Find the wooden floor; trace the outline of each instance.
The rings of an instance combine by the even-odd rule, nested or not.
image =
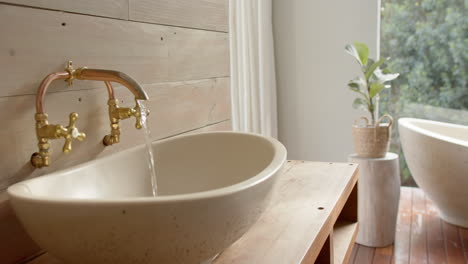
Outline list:
[[[438,212],[434,204],[426,197],[421,189],[415,188],[402,187],[397,225],[395,245],[384,248],[371,248],[355,244],[351,258],[350,263],[360,264],[381,263],[397,263],[448,264],[463,264],[468,263],[468,229],[460,228],[442,221],[438,216]]]

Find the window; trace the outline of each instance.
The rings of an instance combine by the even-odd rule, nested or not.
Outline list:
[[[390,70],[401,73],[400,77],[392,83],[392,88],[387,90],[380,103],[380,113],[390,113],[396,120],[400,117],[412,117],[468,125],[468,89],[467,85],[468,31],[468,18],[466,14],[464,0],[382,0],[381,21],[381,56],[392,58],[388,64]],[[391,151],[400,154],[402,185],[415,185],[405,162],[398,136],[397,130],[395,125],[392,137]]]

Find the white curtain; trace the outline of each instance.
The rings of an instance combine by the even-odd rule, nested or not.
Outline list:
[[[231,73],[232,122],[234,131],[252,132],[268,136],[277,137],[277,122],[276,89],[272,25],[272,0],[229,0],[229,18]]]

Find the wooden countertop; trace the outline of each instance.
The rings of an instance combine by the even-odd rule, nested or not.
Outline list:
[[[218,257],[214,264],[239,263],[286,263],[290,264],[299,263],[314,263],[333,228],[346,202],[357,182],[357,164],[289,161],[283,173],[278,182],[269,207],[263,214],[257,223],[240,239]],[[334,254],[334,263],[341,263],[350,256],[351,252],[350,242],[354,243],[357,228],[356,201],[350,201],[349,207],[344,212],[341,219],[335,227]]]
[[[242,237],[216,259],[212,264],[238,263],[242,264],[259,263],[277,264],[312,263],[316,262],[325,263],[346,263],[350,255],[357,231],[357,189],[356,185],[358,176],[356,164],[297,161],[288,161],[277,183],[269,206],[255,225]],[[51,258],[47,253],[28,263],[30,264],[58,264],[58,262]]]

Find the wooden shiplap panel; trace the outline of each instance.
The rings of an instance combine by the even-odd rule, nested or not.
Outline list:
[[[90,68],[100,68],[118,70],[126,73],[142,84],[149,84],[161,82],[192,80],[229,76],[229,55],[228,34],[224,33],[156,25],[75,14],[5,5],[0,4],[0,30],[2,37],[0,44],[0,79],[0,97],[7,96],[34,94],[41,80],[49,73],[63,70],[66,61],[73,60],[75,66],[86,66]],[[97,82],[76,81],[72,89],[81,89],[102,88],[104,84]],[[69,90],[62,81],[51,84],[51,90]]]
[[[135,119],[121,121],[122,132],[120,144],[105,148],[101,143],[102,137],[110,131],[107,109],[107,90],[103,89],[97,89],[74,91],[49,94],[46,98],[46,111],[49,115],[49,123],[67,125],[69,112],[78,112],[80,116],[76,126],[88,135],[84,142],[73,142],[73,152],[65,156],[60,150],[64,140],[52,140],[52,167],[34,170],[29,163],[30,155],[36,151],[37,141],[34,128],[34,104],[35,96],[31,95],[12,97],[0,98],[0,119],[4,123],[0,128],[0,147],[7,150],[16,150],[9,155],[4,155],[0,161],[0,167],[3,171],[0,175],[0,191],[13,183],[26,178],[46,173],[90,160],[143,143],[144,136],[143,131],[134,128]],[[162,83],[143,86],[151,98],[147,104],[150,110],[149,123],[153,140],[164,138],[230,119],[230,109],[224,105],[229,96],[229,78],[180,82]],[[126,88],[120,87],[116,89],[117,98],[121,100],[121,106],[134,106],[133,96]],[[15,115],[11,114],[12,109],[22,109]]]
[[[231,116],[231,97],[230,82],[230,78],[216,78],[215,81],[215,94],[214,94],[217,103],[214,107],[214,111],[212,111],[209,118],[210,122],[216,122],[220,120],[224,120],[226,117],[226,113],[229,113],[229,119]]]
[[[228,32],[228,0],[130,0],[130,10],[129,14],[130,20],[147,22],[151,23],[180,26],[184,27]]]
[[[169,48],[169,67],[168,80],[190,80],[203,78],[220,77],[225,77],[230,75],[229,55],[229,44],[228,33],[223,33],[199,30],[174,28],[167,40]]]
[[[1,0],[0,2],[10,3],[15,4],[27,6],[56,10],[92,15],[108,17],[128,20],[129,0],[98,0],[100,1],[92,0],[20,0]]]

